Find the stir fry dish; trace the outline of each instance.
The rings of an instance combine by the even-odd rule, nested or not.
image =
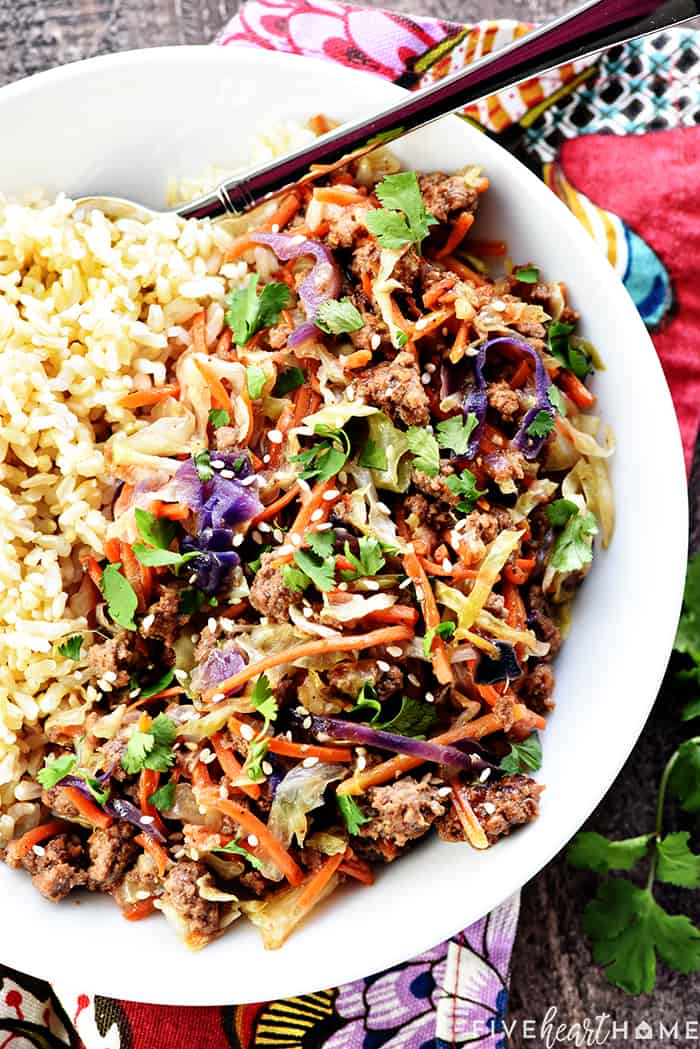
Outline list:
[[[27,871],[40,894],[56,902],[78,889],[110,893],[129,921],[161,912],[191,948],[206,946],[243,915],[259,928],[266,948],[277,948],[309,913],[345,880],[371,887],[378,870],[434,831],[454,848],[486,849],[539,814],[541,734],[554,707],[552,669],[576,590],[590,569],[596,537],[605,545],[612,535],[614,511],[607,461],[614,447],[586,381],[601,361],[583,337],[563,283],[543,277],[535,263],[509,260],[507,243],[479,239],[472,227],[489,180],[476,168],[453,174],[404,172],[384,153],[383,171],[362,162],[313,181],[270,204],[233,235],[220,263],[226,283],[225,320],[214,332],[205,307],[181,325],[184,335],[164,352],[163,382],[147,376],[120,402],[133,420],[105,435],[105,458],[113,495],[105,541],[84,558],[74,592],[88,627],[55,645],[83,682],[87,714],[81,723],[52,725],[35,776],[35,824],[6,844],[4,861]]]

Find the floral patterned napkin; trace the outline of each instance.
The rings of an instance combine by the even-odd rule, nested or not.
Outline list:
[[[670,384],[688,458],[691,452],[700,414],[700,295],[693,265],[700,252],[700,36],[691,30],[677,29],[612,50],[596,62],[573,64],[467,109],[463,116],[496,138],[546,181],[581,221],[619,273],[652,335]],[[417,958],[350,984],[283,1001],[199,1009],[157,1007],[105,998],[59,983],[50,985],[0,966],[0,1049],[179,1049],[263,1049],[446,1049],[476,1042],[483,1049],[503,1049],[510,960],[518,914],[518,896],[512,897],[477,923]],[[250,0],[219,35],[219,45],[257,47],[319,57],[364,70],[414,90],[523,34],[529,27],[510,20],[465,25],[356,7],[328,0]]]

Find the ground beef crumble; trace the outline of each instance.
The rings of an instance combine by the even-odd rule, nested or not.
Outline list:
[[[384,362],[359,373],[354,385],[356,396],[361,397],[368,403],[383,409],[395,420],[403,423],[408,426],[417,425],[426,425],[430,418],[429,401],[421,381],[418,367],[412,353],[405,351],[400,351],[393,361]]]
[[[219,932],[221,919],[221,905],[217,902],[205,900],[200,896],[197,881],[208,873],[208,869],[201,861],[183,860],[173,866],[165,879],[163,901],[165,905],[170,904],[177,913],[186,923],[190,932],[204,936],[211,936]]]
[[[426,781],[418,781],[410,776],[405,776],[395,782],[387,785],[370,788],[362,805],[363,810],[369,821],[360,828],[359,837],[380,845],[387,843],[396,850],[393,855],[388,855],[393,849],[383,850],[383,859],[393,859],[400,849],[410,842],[423,836],[445,811],[444,805],[438,794],[438,788]]]
[[[287,621],[290,607],[300,605],[302,597],[301,593],[289,589],[286,585],[280,569],[271,564],[272,556],[262,555],[261,566],[254,578],[250,594],[250,604],[263,615],[267,615],[272,621],[281,622]]]
[[[476,784],[466,788],[467,798],[490,843],[494,844],[501,836],[508,834],[513,827],[533,821],[539,814],[539,796],[544,788],[528,776],[517,774],[505,777],[491,784]],[[464,830],[453,808],[450,808],[446,814],[437,824],[438,835],[445,841],[465,841]]]

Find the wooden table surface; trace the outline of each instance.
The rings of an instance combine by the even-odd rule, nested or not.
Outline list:
[[[605,1012],[620,1024],[627,1019],[632,1027],[642,1020],[671,1024],[678,1018],[697,1016],[700,979],[660,971],[655,995],[631,998],[611,987],[593,963],[581,930],[581,913],[595,886],[596,878],[570,870],[560,856],[523,889],[520,925],[514,955],[509,1020],[518,1022],[508,1043],[517,1049],[540,1046],[539,1038],[528,1037],[520,1025],[527,1019],[541,1020],[550,1006],[558,1006],[560,1022],[573,1023]],[[0,0],[0,85],[44,69],[97,54],[156,45],[208,43],[238,6],[235,0]],[[620,838],[652,828],[658,774],[674,746],[687,734],[677,717],[677,703],[670,683],[659,699],[640,742],[615,783],[589,822],[589,827]],[[571,6],[568,0],[479,0],[390,0],[392,8],[464,21],[485,17],[511,17],[532,22],[557,15]],[[700,920],[699,894],[673,892],[667,893],[669,908],[684,908],[697,924]],[[583,779],[596,773],[577,755],[572,741],[572,774]],[[634,696],[619,696],[610,701],[634,703]],[[700,455],[696,455],[695,475],[700,478]],[[364,0],[371,6],[380,6],[379,0]],[[700,485],[690,484],[695,494]]]

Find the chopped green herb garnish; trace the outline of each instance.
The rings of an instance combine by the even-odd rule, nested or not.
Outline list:
[[[176,524],[167,518],[158,516],[137,507],[134,512],[136,524],[141,538],[153,547],[160,549],[167,549],[176,535]]]
[[[58,652],[65,657],[77,661],[80,657],[81,650],[84,639],[82,635],[77,634],[70,637],[58,647]]]
[[[226,845],[211,851],[222,853],[239,855],[246,859],[254,869],[260,871],[263,867],[262,862],[250,852],[233,841]]]
[[[401,348],[407,343],[408,339],[407,333],[402,330],[397,330],[395,333],[395,340],[397,347]]]
[[[258,713],[264,718],[266,725],[277,717],[278,707],[275,697],[266,674],[262,674],[256,681],[250,698],[253,705]]]
[[[369,817],[365,816],[357,803],[351,795],[336,795],[336,799],[339,810],[348,828],[349,833],[352,835],[358,834],[361,826],[369,822]]]
[[[335,566],[334,559],[330,559],[320,556],[309,550],[304,549],[295,551],[294,560],[296,564],[308,577],[320,591],[327,591],[335,588]]]
[[[476,478],[470,470],[466,469],[459,475],[454,474],[446,477],[445,482],[450,491],[455,495],[461,497],[456,507],[464,513],[470,513],[474,508],[479,498],[486,494],[486,490],[478,490],[476,483]]]
[[[328,300],[320,305],[314,322],[324,333],[336,335],[356,331],[362,328],[364,323],[361,313],[350,299],[346,297],[340,300]]]
[[[540,769],[542,760],[542,749],[538,734],[534,731],[529,737],[520,743],[512,742],[510,752],[501,761],[499,767],[508,774],[515,774],[530,771],[536,771]]]
[[[200,555],[197,551],[192,551],[188,553],[184,554],[168,550],[154,549],[141,543],[133,543],[133,551],[137,559],[144,565],[154,567],[172,566],[178,569],[182,566]]]
[[[311,580],[304,572],[290,564],[286,564],[281,567],[281,572],[284,583],[287,588],[294,592],[303,592],[311,584]]]
[[[567,412],[565,403],[559,388],[552,384],[548,390],[548,399],[553,408],[557,411],[560,416],[566,417]]]
[[[139,698],[144,699],[156,695],[160,692],[169,687],[175,676],[174,669],[170,668],[160,678],[148,686],[141,688]]]
[[[344,430],[325,426],[321,427],[317,426],[315,432],[325,439],[291,458],[293,462],[298,462],[303,468],[300,477],[305,480],[327,481],[341,470],[347,461],[351,448],[349,439]]]
[[[579,340],[576,345],[570,337],[575,329],[576,325],[572,323],[552,321],[547,330],[547,343],[549,352],[563,367],[572,371],[578,378],[583,379],[593,370],[591,358],[581,347]]]
[[[148,800],[155,808],[162,812],[170,810],[173,807],[175,799],[175,782],[169,781],[149,796]]]
[[[386,454],[383,448],[377,443],[369,439],[361,452],[358,459],[358,464],[363,467],[382,471],[386,471],[388,466],[388,462]]]
[[[599,532],[595,516],[589,512],[579,512],[570,517],[555,542],[550,559],[550,564],[556,571],[565,573],[576,571],[592,561],[593,556],[591,539]]]
[[[526,428],[526,433],[531,436],[537,438],[541,438],[546,436],[551,433],[554,427],[554,420],[551,414],[545,410],[540,410]]]
[[[572,514],[576,514],[579,508],[573,501],[566,499],[559,499],[547,505],[546,509],[546,513],[548,521],[553,527],[564,527]]]
[[[201,609],[207,596],[201,591],[193,588],[188,588],[180,591],[179,595],[178,610],[180,614],[191,616]]]
[[[44,789],[49,790],[57,784],[68,775],[72,773],[77,763],[77,759],[75,755],[67,754],[51,759],[46,759],[46,764],[37,774],[36,778],[39,783]]]
[[[430,476],[437,476],[440,469],[440,456],[438,443],[435,437],[427,429],[412,426],[407,430],[406,435],[409,449],[415,456],[413,463],[414,468]]]
[[[136,625],[133,617],[138,605],[138,598],[132,586],[120,571],[121,563],[117,562],[105,566],[100,582],[100,589],[107,603],[107,609],[110,616],[118,625],[130,630],[136,630]]]
[[[512,276],[522,283],[533,284],[539,282],[539,269],[534,266],[524,266],[514,269]]]
[[[438,423],[437,428],[437,441],[440,448],[451,450],[454,454],[460,456],[467,453],[472,434],[478,423],[477,416],[470,411],[464,418],[458,414]]]
[[[433,641],[436,636],[448,641],[453,636],[455,629],[455,623],[451,621],[446,620],[433,627],[426,631],[423,641],[423,652],[426,658],[430,658],[430,654],[433,646]]]
[[[147,732],[135,731],[129,739],[121,761],[122,766],[129,775],[134,775],[146,768],[157,771],[165,772],[173,765],[175,760],[172,748],[177,732],[174,722],[162,712],[152,722]]]
[[[243,766],[243,770],[252,782],[259,782],[265,778],[265,774],[262,769],[262,763],[268,753],[270,742],[269,737],[264,734],[264,729],[256,738],[249,743],[247,756]]]
[[[225,316],[226,324],[231,328],[236,345],[245,345],[255,333],[263,328],[277,323],[281,312],[290,302],[290,291],[285,283],[269,283],[264,286],[258,298],[257,291],[259,275],[253,274],[244,288],[231,291],[226,297],[225,304],[227,308]]]
[[[209,413],[209,422],[215,430],[223,426],[229,426],[231,423],[230,413],[226,410],[222,409],[212,409]]]
[[[333,554],[336,536],[332,528],[322,532],[313,532],[307,533],[304,537],[305,543],[319,556],[325,558],[331,557]]]
[[[248,394],[251,400],[256,400],[261,397],[267,378],[267,374],[263,368],[257,365],[250,365],[246,367],[246,383]]]
[[[386,177],[376,188],[375,192],[383,207],[366,213],[365,222],[368,229],[377,240],[382,248],[396,250],[408,244],[419,244],[427,236],[429,228],[439,221],[424,207],[416,172],[401,172]]]
[[[347,540],[344,546],[344,554],[353,566],[353,571],[345,570],[341,573],[344,580],[360,577],[371,577],[376,575],[386,563],[382,553],[382,547],[377,539],[366,537],[360,537],[358,541],[359,555],[354,555]]]
[[[198,477],[201,481],[206,482],[212,479],[214,475],[214,471],[211,465],[211,459],[209,451],[205,449],[193,455],[193,460]]]
[[[304,384],[306,377],[304,371],[300,368],[295,366],[285,370],[279,374],[275,385],[273,389],[273,396],[280,397],[300,387]]]

